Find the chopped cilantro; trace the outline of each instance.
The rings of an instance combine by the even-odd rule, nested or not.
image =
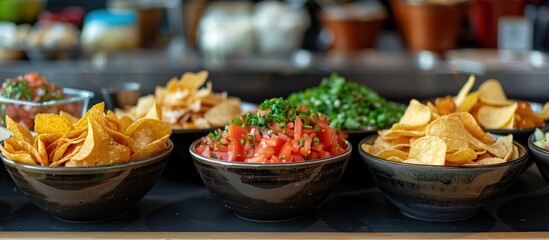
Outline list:
[[[342,129],[381,128],[387,127],[398,121],[404,112],[404,107],[398,104],[392,103],[381,97],[377,93],[371,89],[353,82],[347,81],[342,77],[336,74],[332,74],[329,78],[323,80],[318,86],[291,94],[287,99],[294,104],[303,104],[314,110],[327,115],[330,120],[330,125],[335,128]]]

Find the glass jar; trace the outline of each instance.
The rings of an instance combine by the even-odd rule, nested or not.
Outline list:
[[[137,48],[139,45],[139,31],[137,27],[137,13],[131,10],[117,11],[111,11],[102,9],[92,11],[85,17],[84,24],[81,36],[81,42],[83,49],[87,52],[112,52],[125,51]]]

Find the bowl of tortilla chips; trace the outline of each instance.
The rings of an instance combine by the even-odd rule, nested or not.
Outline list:
[[[94,105],[80,120],[66,115],[50,114],[38,114],[35,121],[35,136],[25,127],[15,122],[10,117],[6,118],[7,128],[12,135],[0,147],[2,160],[7,170],[17,187],[38,207],[60,219],[74,221],[97,221],[121,216],[143,198],[159,178],[173,149],[173,145],[169,138],[172,128],[158,120],[146,118],[135,121],[116,117],[113,112],[104,113],[104,103]]]
[[[169,80],[165,86],[157,86],[153,94],[140,97],[136,106],[123,109],[115,109],[116,116],[126,116],[135,120],[147,117],[156,116],[171,127],[173,131],[170,137],[176,147],[162,176],[170,179],[200,182],[200,178],[192,161],[188,149],[193,140],[205,135],[217,128],[224,127],[233,118],[248,110],[255,108],[254,104],[243,102],[237,97],[229,96],[227,92],[214,92],[211,81],[207,81],[209,74],[206,70],[195,73],[186,71],[180,78],[175,77]],[[156,114],[161,111],[161,115]]]
[[[483,131],[469,112],[458,112],[441,116],[432,112],[430,108],[416,100],[412,100],[400,121],[389,129],[380,131],[376,134],[362,140],[359,145],[359,152],[379,188],[387,197],[403,214],[417,219],[429,221],[458,221],[474,217],[481,210],[509,188],[520,174],[528,158],[529,153],[525,145],[513,140],[513,135],[495,137]]]

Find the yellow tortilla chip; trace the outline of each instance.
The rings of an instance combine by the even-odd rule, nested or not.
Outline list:
[[[31,144],[34,142],[34,138],[28,129],[21,125],[21,124],[17,123],[10,118],[10,117],[6,115],[5,117],[6,119],[6,128],[11,132],[12,136],[11,138],[13,138],[17,140],[21,140],[27,142]]]
[[[455,104],[458,108],[464,103],[464,101],[469,94],[475,82],[475,77],[474,75],[470,75],[467,81],[460,90],[454,100]]]
[[[409,104],[404,114],[401,118],[399,122],[400,124],[404,124],[410,126],[422,126],[427,124],[431,119],[431,112],[429,108],[425,105],[421,104],[418,100],[412,99]]]
[[[513,101],[509,101],[506,96],[502,86],[498,81],[494,79],[490,79],[482,83],[479,87],[477,91],[479,92],[479,100],[484,103],[494,106],[506,106],[514,103]]]
[[[49,114],[40,114],[36,115],[35,121],[35,125],[34,129],[37,134],[54,134],[59,136],[63,136],[70,132],[74,127],[72,122],[66,118],[60,115],[54,114]]]
[[[433,136],[425,136],[418,139],[411,144],[409,155],[409,159],[403,162],[410,163],[418,164],[435,165],[444,165],[445,163],[446,152],[447,148],[445,142],[440,138]]]
[[[497,107],[488,105],[484,105],[479,108],[477,116],[478,121],[480,125],[486,128],[491,129],[500,129],[506,126],[507,124],[514,116],[518,106],[516,102],[506,106]]]
[[[83,144],[83,146],[70,160],[65,163],[65,166],[70,167],[95,166],[104,166],[119,163],[123,163],[129,161],[130,155],[130,148],[115,142],[111,138],[94,119],[90,118],[88,125],[88,134]]]

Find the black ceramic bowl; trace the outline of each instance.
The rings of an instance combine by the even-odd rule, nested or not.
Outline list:
[[[202,156],[194,151],[195,147],[200,141],[199,139],[192,143],[189,150],[198,171],[206,187],[225,204],[225,206],[239,216],[248,219],[267,221],[275,221],[293,219],[304,215],[316,209],[329,195],[337,185],[343,173],[352,150],[351,144],[347,141],[345,151],[341,154],[327,158],[296,163],[262,164],[257,164],[219,160]]]
[[[342,178],[342,182],[350,185],[373,186],[373,182],[372,178],[367,174],[363,174],[366,172],[366,168],[361,158],[357,148],[353,148],[352,152]],[[345,130],[348,135],[347,141],[348,140],[352,146],[357,146],[360,141],[366,137],[377,133],[378,130],[372,129],[364,129],[360,130]]]
[[[357,146],[362,157],[374,178],[377,186],[386,196],[389,200],[399,208],[402,213],[410,217],[422,220],[443,222],[464,220],[473,217],[489,203],[507,190],[519,175],[528,157],[528,150],[521,144],[515,141],[514,145],[518,148],[519,155],[517,159],[504,163],[499,164],[476,166],[464,166],[456,167],[421,165],[395,162],[382,159],[369,154],[360,148],[363,143],[372,144],[379,135],[373,135],[366,138]]]
[[[192,161],[189,152],[189,147],[193,142],[195,140],[206,135],[216,129],[212,128],[207,129],[191,129],[187,130],[179,129],[173,130],[170,138],[175,147],[172,153],[165,169],[162,176],[172,180],[194,182],[201,182],[201,179]]]
[[[531,134],[529,138],[528,139],[528,146],[534,157],[534,160],[539,171],[547,183],[549,184],[549,151],[537,146],[533,143],[534,141],[534,134]],[[541,130],[545,133],[549,131],[549,127],[546,127]]]
[[[97,221],[120,216],[140,201],[158,180],[173,148],[173,143],[169,140],[168,149],[164,152],[141,160],[101,167],[49,167],[24,164],[7,159],[2,154],[1,157],[7,170],[18,187],[32,202],[44,211],[64,220],[75,221]]]

